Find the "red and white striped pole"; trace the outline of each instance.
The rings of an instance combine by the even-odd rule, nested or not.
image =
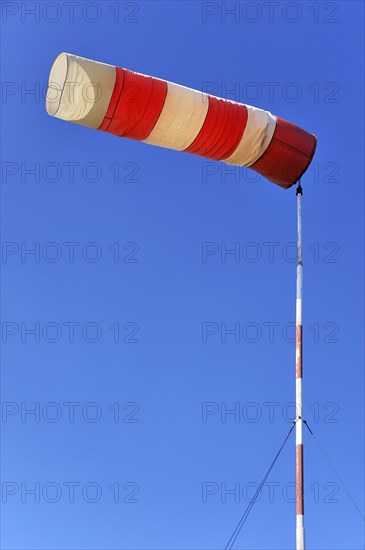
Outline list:
[[[298,242],[297,265],[297,280],[296,303],[296,416],[296,513],[296,550],[305,550],[304,519],[304,511],[303,456],[303,441],[302,437],[303,431],[302,406],[302,382],[303,378],[302,367],[302,277],[303,273],[302,254],[302,212],[301,210],[302,188],[299,180],[296,192],[297,200],[297,222]]]

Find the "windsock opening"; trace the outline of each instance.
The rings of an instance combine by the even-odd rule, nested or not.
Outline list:
[[[101,123],[107,110],[114,88],[116,76],[116,67],[66,53],[61,53],[56,59],[51,67],[46,98],[46,109],[49,115],[96,129]]]
[[[50,71],[47,91],[46,98],[46,109],[48,114],[55,116],[60,106],[62,91],[63,91],[67,76],[67,54],[61,53],[55,60],[52,66]]]

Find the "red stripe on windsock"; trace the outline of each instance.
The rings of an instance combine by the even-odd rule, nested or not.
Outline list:
[[[273,137],[265,152],[250,168],[258,172],[272,181],[285,188],[289,188],[301,177],[308,167],[314,154],[316,147],[316,137],[297,126],[285,120],[278,117]]]
[[[240,104],[212,96],[208,96],[209,104],[207,115],[203,125],[199,133],[191,145],[184,151],[215,160],[221,160],[229,157],[236,148],[241,138],[246,126],[247,120],[247,108],[242,104]]]
[[[122,137],[126,137],[138,140],[143,140],[147,138],[155,125],[161,113],[166,98],[167,90],[167,82],[162,80],[133,72],[126,69],[116,68],[117,72],[117,76],[112,97],[108,109],[107,113],[99,129]]]

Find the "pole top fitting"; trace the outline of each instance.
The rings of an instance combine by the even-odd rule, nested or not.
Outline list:
[[[303,195],[303,191],[302,189],[301,182],[302,181],[298,180],[298,184],[297,186],[296,193],[297,197],[299,195]]]

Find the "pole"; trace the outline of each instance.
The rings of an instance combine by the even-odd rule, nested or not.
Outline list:
[[[303,273],[302,254],[302,188],[299,180],[296,192],[297,202],[297,221],[298,243],[297,266],[296,314],[296,416],[296,496],[296,550],[305,550],[304,521],[304,506],[303,463],[303,441],[302,437],[303,431],[302,406],[302,382],[303,378],[302,367],[302,277]]]

